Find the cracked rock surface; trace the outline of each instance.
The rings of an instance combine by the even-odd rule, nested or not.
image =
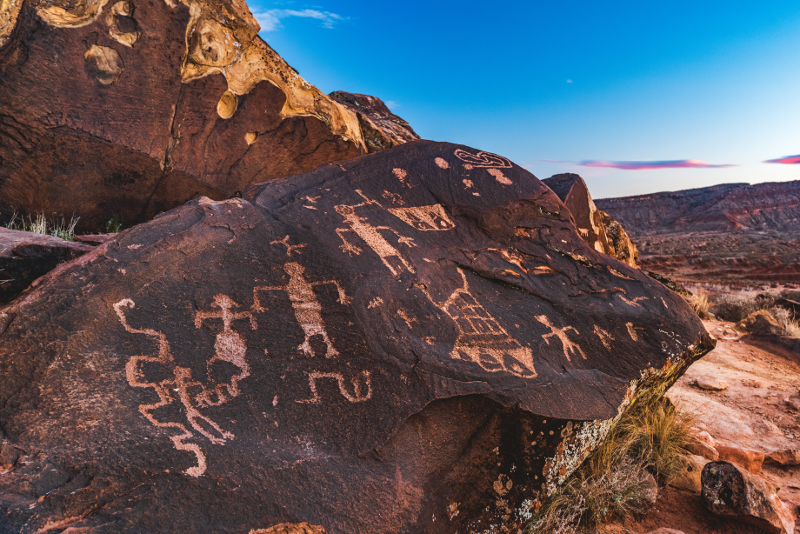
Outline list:
[[[602,440],[612,423],[639,394],[661,393],[715,344],[697,317],[679,296],[635,269],[592,249],[579,235],[563,203],[533,175],[500,156],[457,145],[419,141],[290,178],[252,186],[230,201],[195,200],[124,232],[42,278],[36,286],[0,312],[0,531],[31,532],[70,528],[84,532],[243,532],[306,524],[327,532],[450,533],[519,527],[529,520],[550,494]]]

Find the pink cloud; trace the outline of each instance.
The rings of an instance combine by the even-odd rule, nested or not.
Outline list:
[[[765,161],[765,163],[789,164],[800,164],[800,155],[796,155],[794,156],[788,156],[781,158],[769,160]]]
[[[645,161],[611,161],[591,160],[578,163],[579,166],[613,168],[627,170],[647,170],[677,168],[724,168],[737,166],[730,164],[722,164],[716,165],[697,160],[688,160]]]

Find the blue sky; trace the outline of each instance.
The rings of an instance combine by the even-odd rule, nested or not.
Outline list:
[[[424,138],[461,143],[506,156],[543,179],[560,172],[575,172],[584,176],[595,198],[702,187],[719,183],[800,180],[800,164],[763,163],[800,154],[800,4],[797,0],[741,1],[600,2],[571,0],[514,2],[420,1],[389,2],[352,0],[324,2],[249,0],[249,7],[262,25],[261,36],[310,82],[325,92],[342,90],[379,96]]]

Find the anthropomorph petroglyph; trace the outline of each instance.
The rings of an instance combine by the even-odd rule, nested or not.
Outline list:
[[[361,253],[361,249],[348,241],[344,236],[344,232],[353,232],[373,250],[393,275],[397,275],[404,269],[411,273],[416,272],[413,266],[380,232],[382,230],[389,231],[395,234],[398,238],[399,243],[411,247],[415,246],[413,239],[402,235],[391,227],[385,226],[372,226],[366,218],[359,216],[356,212],[357,208],[368,205],[374,205],[382,207],[379,203],[366,197],[360,190],[356,190],[366,201],[355,205],[335,205],[335,210],[343,217],[349,228],[335,230],[344,243],[340,248],[351,255]]]
[[[301,253],[300,249],[304,248],[307,244],[292,245],[289,243],[290,239],[290,235],[286,235],[282,240],[276,240],[271,242],[270,244],[280,244],[284,245],[287,249],[287,256],[291,256],[293,252]]]
[[[534,366],[531,349],[520,345],[470,293],[467,277],[459,267],[458,271],[463,281],[463,286],[455,290],[444,302],[437,302],[424,284],[416,285],[434,305],[450,317],[456,324],[458,335],[450,357],[462,359],[476,363],[486,370],[492,372],[505,371],[524,378],[533,378],[537,376]]]
[[[185,473],[199,478],[206,470],[206,457],[199,445],[186,441],[198,437],[182,423],[171,421],[159,421],[152,412],[158,409],[177,402],[182,405],[187,421],[193,430],[215,444],[222,444],[234,438],[233,434],[224,430],[214,421],[200,412],[200,408],[209,404],[205,399],[211,398],[212,393],[204,384],[193,379],[191,369],[178,365],[175,361],[165,335],[152,329],[137,329],[128,323],[124,310],[136,307],[132,299],[123,299],[112,306],[125,330],[131,333],[144,335],[154,339],[158,344],[157,354],[134,356],[126,363],[126,376],[130,386],[138,388],[151,388],[158,396],[158,402],[139,405],[139,410],[151,424],[159,428],[173,428],[180,434],[169,436],[176,449],[193,453],[198,464],[187,469]],[[216,295],[215,302],[220,311],[211,313],[206,316],[198,315],[201,322],[213,315],[223,320],[223,332],[217,337],[216,352],[209,365],[216,360],[230,361],[239,367],[241,371],[226,387],[227,395],[222,395],[222,389],[218,386],[214,389],[215,404],[220,404],[239,394],[238,381],[250,373],[244,355],[245,348],[243,340],[230,327],[231,320],[237,318],[230,308],[236,305],[226,295]],[[173,376],[158,382],[152,382],[147,379],[145,369],[148,363],[160,366]],[[251,326],[256,327],[251,316]]]
[[[584,352],[579,345],[571,341],[566,333],[571,330],[576,334],[579,334],[578,330],[571,326],[569,326],[562,328],[555,327],[550,321],[547,316],[541,315],[535,317],[538,321],[548,327],[552,331],[542,336],[545,342],[549,345],[551,337],[556,337],[561,341],[563,352],[568,361],[571,361],[570,353],[578,353],[585,359],[587,358]]]
[[[338,300],[342,305],[351,302],[341,285],[335,280],[329,280],[314,282],[308,282],[304,276],[305,268],[295,262],[289,262],[284,265],[284,270],[289,276],[289,284],[282,286],[264,286],[254,288],[254,311],[262,312],[266,310],[260,302],[258,292],[263,291],[285,291],[288,295],[293,307],[297,321],[303,330],[305,337],[304,342],[297,348],[312,358],[315,354],[310,344],[312,337],[317,335],[321,336],[327,348],[325,356],[329,358],[337,356],[338,352],[334,347],[327,333],[321,314],[321,307],[313,290],[314,285],[332,284],[337,288],[339,296]]]
[[[298,400],[294,402],[301,403],[319,404],[321,401],[317,388],[317,380],[325,378],[336,380],[340,392],[343,397],[351,403],[356,403],[368,400],[372,397],[372,388],[370,371],[362,371],[366,388],[366,391],[362,391],[362,387],[360,382],[357,377],[351,379],[354,392],[352,396],[347,390],[344,377],[342,373],[328,372],[314,372],[308,373],[309,379],[309,385],[312,395],[310,399]]]
[[[224,361],[237,367],[240,372],[232,377],[229,383],[217,384],[213,396],[209,390],[204,390],[197,398],[199,404],[209,406],[219,405],[240,394],[238,382],[250,375],[250,368],[246,358],[247,347],[244,338],[231,328],[232,321],[238,319],[248,319],[253,330],[257,330],[257,324],[251,312],[235,312],[231,309],[239,306],[227,296],[220,294],[215,296],[212,306],[219,309],[219,311],[197,311],[195,317],[195,328],[201,328],[204,322],[211,319],[220,319],[223,323],[223,331],[216,335],[215,354],[207,363],[208,380],[212,382],[212,365],[217,361]]]

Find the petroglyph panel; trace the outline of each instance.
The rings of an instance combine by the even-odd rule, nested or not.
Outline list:
[[[455,223],[448,216],[443,207],[439,204],[424,206],[400,208],[388,208],[390,213],[416,229],[422,231],[446,231],[455,228]]]
[[[492,315],[478,302],[470,292],[467,277],[459,267],[458,271],[463,281],[463,286],[456,290],[444,302],[437,302],[424,284],[416,284],[432,304],[449,316],[456,324],[458,335],[450,356],[455,359],[460,359],[476,363],[485,370],[492,372],[504,371],[525,378],[533,378],[537,376],[533,361],[531,349],[523,346],[508,334]]]
[[[318,380],[325,379],[331,379],[336,381],[340,393],[348,402],[353,403],[363,402],[372,398],[372,385],[370,371],[362,371],[363,383],[362,388],[362,381],[358,375],[350,379],[353,390],[353,395],[348,391],[345,379],[342,373],[332,372],[312,372],[308,373],[309,381],[309,387],[311,394],[311,398],[294,401],[298,403],[318,404],[322,402],[317,386]]]
[[[509,160],[501,156],[487,152],[482,151],[474,154],[462,149],[456,149],[454,155],[459,159],[472,167],[485,168],[511,168],[512,166]]]

